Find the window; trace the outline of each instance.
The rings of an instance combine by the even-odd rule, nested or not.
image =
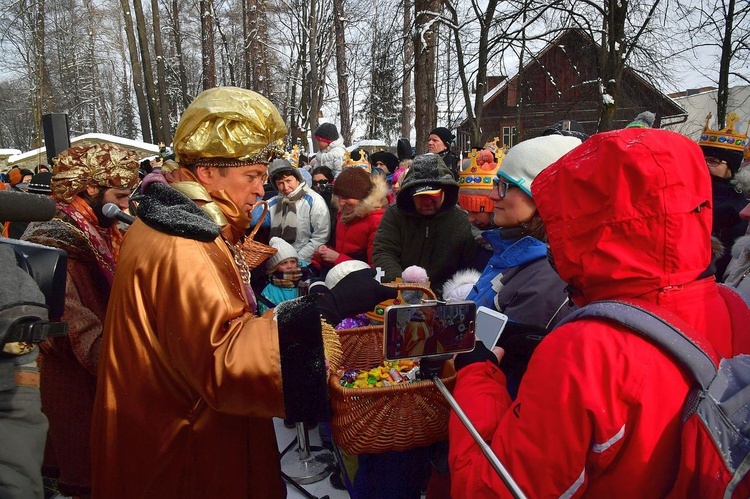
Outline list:
[[[510,147],[514,146],[516,144],[518,133],[517,126],[502,126],[502,142],[505,146]]]

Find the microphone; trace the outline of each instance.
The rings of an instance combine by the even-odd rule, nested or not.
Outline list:
[[[0,220],[12,222],[23,222],[46,221],[51,219],[55,216],[56,210],[54,201],[48,196],[15,191],[0,191]]]
[[[113,203],[106,203],[102,209],[102,213],[107,217],[111,219],[115,219],[119,221],[123,222],[129,225],[135,221],[135,218],[121,210],[118,206]]]

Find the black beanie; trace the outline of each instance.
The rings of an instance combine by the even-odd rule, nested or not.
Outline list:
[[[332,142],[339,138],[339,134],[337,129],[335,125],[331,123],[323,123],[317,127],[314,133],[315,138],[323,139]]]
[[[437,127],[430,132],[430,135],[437,135],[449,149],[455,137],[447,128],[443,127]]]
[[[406,159],[414,159],[414,152],[409,140],[405,138],[400,138],[397,143],[397,152],[399,161],[402,161]]]
[[[32,193],[41,194],[52,194],[51,186],[52,172],[43,172],[34,175],[28,185],[28,192]]]
[[[370,174],[365,169],[358,167],[349,167],[344,169],[335,179],[333,187],[333,193],[340,197],[356,199],[362,200],[367,197],[372,190],[373,186]]]
[[[701,148],[705,157],[714,157],[720,160],[726,161],[729,168],[733,174],[737,173],[743,161],[743,152],[738,150],[734,150],[722,147],[701,145]]]
[[[389,173],[393,173],[398,166],[399,162],[399,158],[393,154],[389,152],[385,151],[379,151],[372,154],[370,158],[370,161],[373,166],[378,162],[382,162],[387,168]]]

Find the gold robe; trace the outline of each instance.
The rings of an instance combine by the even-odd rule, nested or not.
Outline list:
[[[244,296],[242,281],[226,243],[219,237],[209,243],[162,233],[137,220],[128,231],[122,246],[106,320],[92,430],[93,497],[106,498],[174,497],[185,498],[285,497],[285,487],[280,476],[279,455],[271,417],[284,415],[278,332],[272,310],[259,318],[251,313]]]

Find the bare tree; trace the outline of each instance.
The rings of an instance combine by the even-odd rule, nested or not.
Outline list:
[[[213,14],[213,0],[200,0],[199,4],[201,24],[201,36],[202,74],[202,80],[203,90],[207,90],[216,86],[216,63],[214,41]]]
[[[333,0],[334,13],[333,20],[335,40],[337,78],[340,116],[340,132],[345,144],[350,144],[352,139],[351,120],[350,115],[348,73],[346,55],[346,41],[344,29],[344,0]]]
[[[131,13],[130,5],[128,0],[120,0],[121,7],[123,13],[129,54],[131,65],[131,72],[133,80],[134,89],[138,106],[142,137],[145,142],[152,142],[151,127],[149,119],[149,107],[146,99],[143,82],[143,73],[137,48],[135,36],[135,30]]]
[[[170,107],[167,95],[166,83],[165,56],[162,40],[161,29],[161,21],[158,2],[157,0],[151,0],[151,4],[153,25],[154,51],[156,60],[158,99],[157,106],[161,121],[161,140],[166,144],[170,144],[172,140],[170,112],[169,114]]]
[[[415,96],[415,126],[417,137],[417,154],[426,151],[425,139],[431,129],[435,127],[437,118],[436,83],[436,57],[435,50],[439,20],[440,0],[415,0],[416,13],[415,18],[415,32],[414,36],[415,60],[414,72],[415,76],[414,90]]]
[[[402,30],[403,42],[403,59],[402,100],[401,131],[401,136],[405,138],[409,138],[411,133],[411,121],[412,115],[411,102],[411,81],[412,69],[414,62],[413,56],[414,52],[414,43],[411,36],[412,24],[413,4],[412,0],[403,0],[403,26]]]

